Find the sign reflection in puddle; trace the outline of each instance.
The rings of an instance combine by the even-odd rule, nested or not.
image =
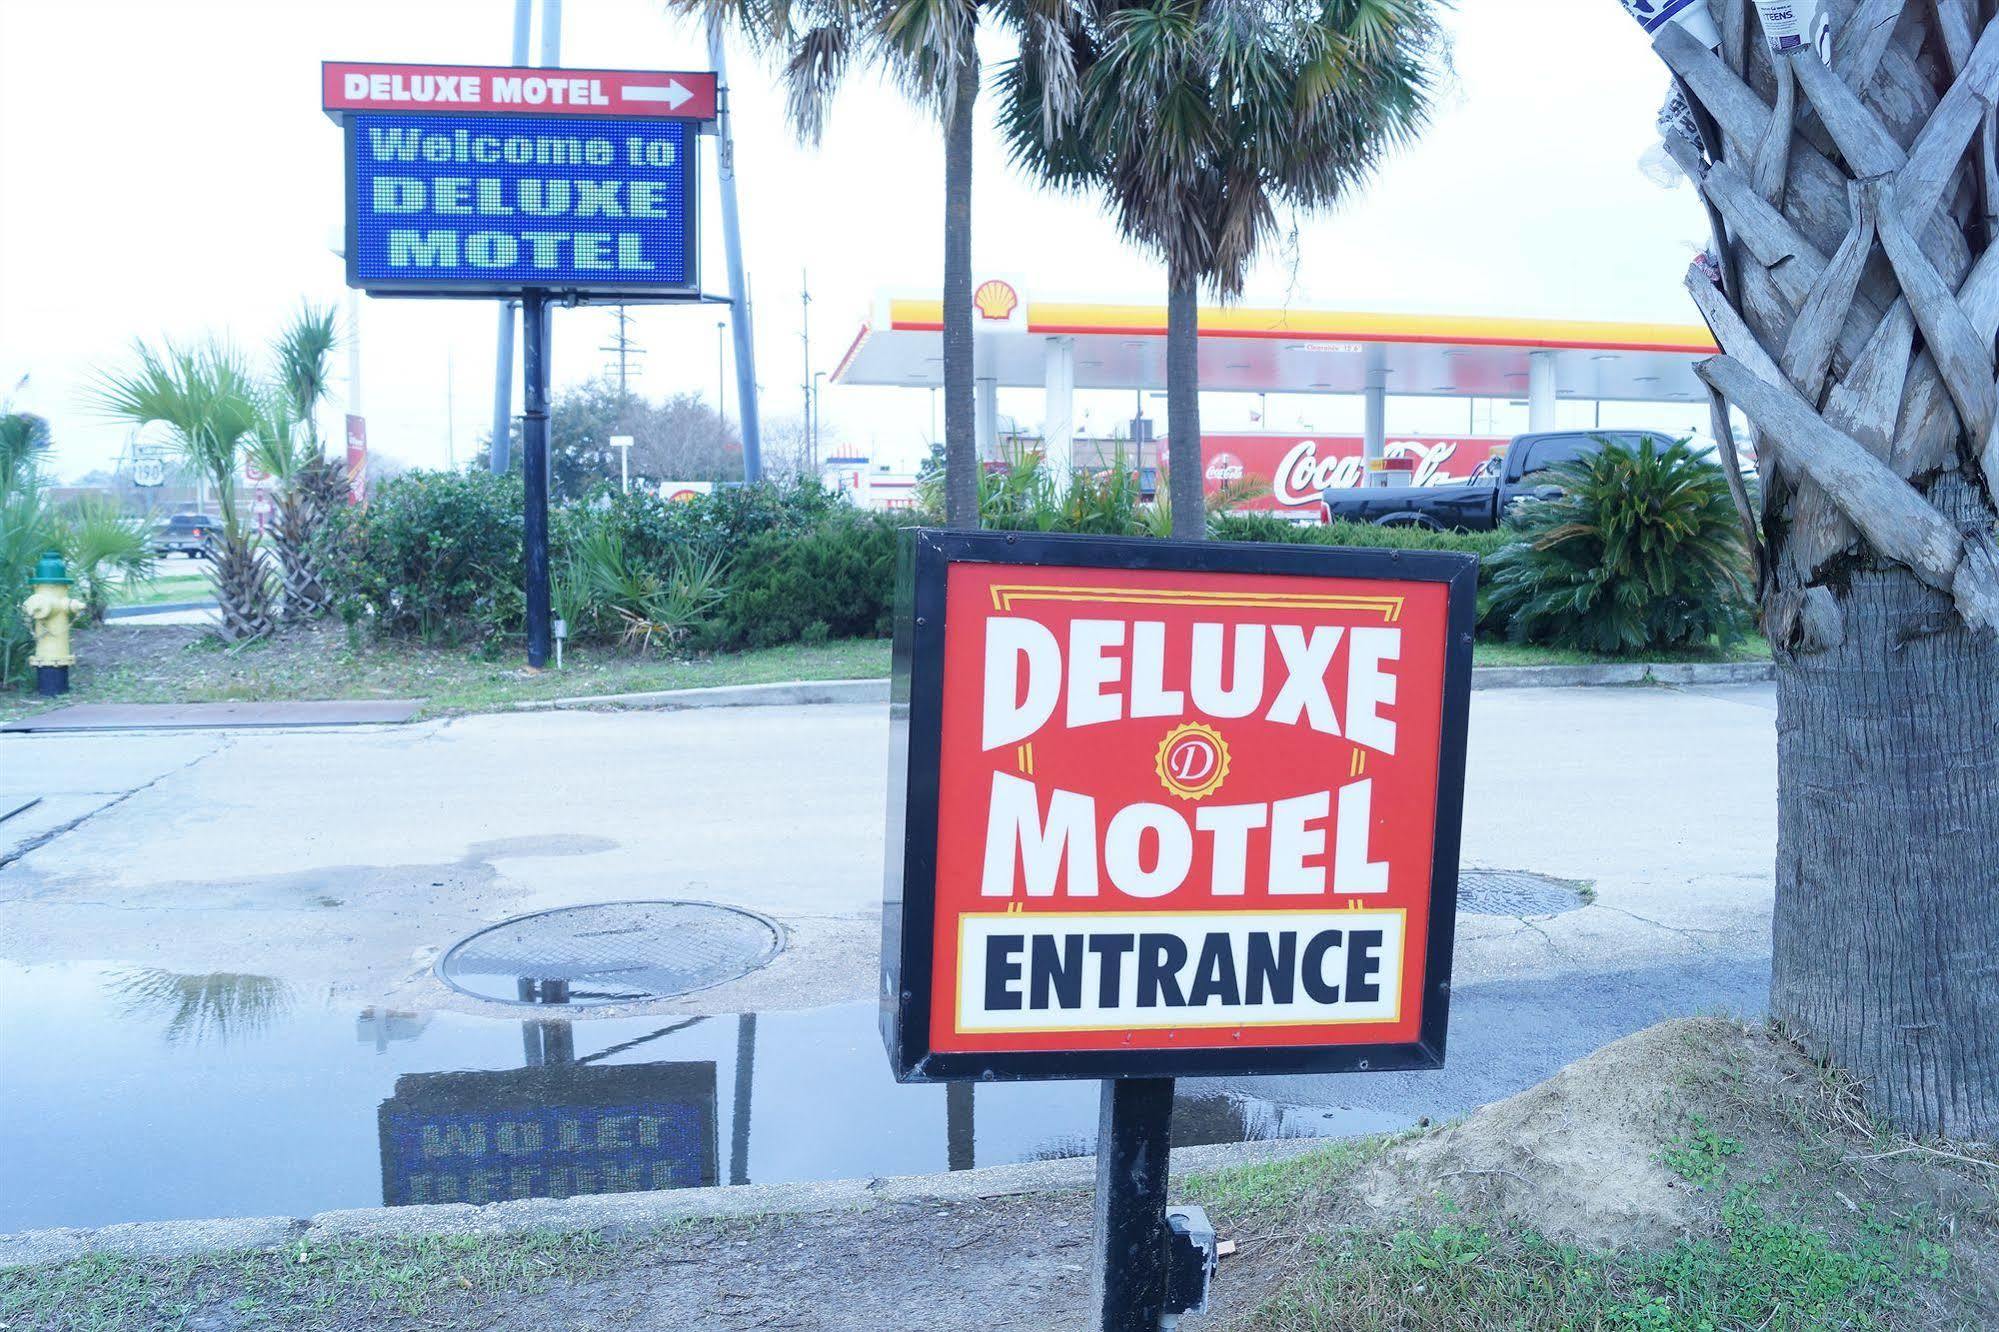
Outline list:
[[[319,1007],[265,977],[195,976],[109,965],[0,966],[0,1058],[8,1090],[0,1109],[0,1231],[138,1220],[240,1215],[303,1215],[341,1207],[494,1200],[696,1186],[901,1175],[1088,1154],[1094,1147],[1098,1096],[1090,1083],[996,1083],[898,1089],[885,1070],[872,1003],[719,1018],[498,1019]],[[1403,1119],[1370,1112],[1280,1105],[1231,1088],[1183,1082],[1173,1118],[1176,1145],[1299,1136],[1339,1136],[1399,1127]]]

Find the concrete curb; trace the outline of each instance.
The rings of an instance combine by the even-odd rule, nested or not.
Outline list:
[[[614,694],[522,702],[510,705],[509,711],[526,711],[629,708],[667,710],[737,707],[887,703],[889,696],[889,680],[882,678],[850,680],[798,681]]]
[[[615,709],[693,710],[705,708],[886,703],[889,696],[889,680],[879,679],[804,681],[627,693],[531,701],[509,705],[509,711]],[[1774,663],[1762,661],[1712,663],[1624,663],[1474,668],[1472,688],[1577,687],[1651,684],[1702,685],[1766,682],[1774,677]]]
[[[1094,1184],[1094,1156],[1035,1162],[932,1175],[785,1184],[752,1185],[525,1200],[477,1206],[458,1204],[338,1210],[303,1219],[272,1217],[128,1223],[88,1229],[59,1228],[0,1235],[0,1267],[59,1264],[97,1253],[156,1259],[291,1245],[471,1234],[497,1236],[533,1231],[651,1230],[672,1223],[845,1211],[864,1212],[884,1203],[960,1202],[1012,1195],[1083,1190]],[[1332,1139],[1291,1139],[1177,1149],[1171,1156],[1175,1175],[1290,1159],[1333,1144]]]
[[[1506,667],[1476,667],[1473,672],[1473,689],[1639,685],[1717,685],[1767,682],[1775,677],[1773,661],[1743,661],[1739,662],[1619,663]]]
[[[105,613],[106,622],[174,612],[199,611],[213,611],[218,609],[217,603],[211,600],[178,602],[129,607],[115,607],[107,609]]]

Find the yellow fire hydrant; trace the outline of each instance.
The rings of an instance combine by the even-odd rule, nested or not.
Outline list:
[[[85,610],[85,604],[68,593],[71,582],[59,551],[49,550],[40,558],[32,578],[33,591],[21,608],[30,624],[36,645],[29,662],[36,668],[37,692],[43,697],[54,697],[69,691],[69,668],[74,662],[70,636],[71,617]]]

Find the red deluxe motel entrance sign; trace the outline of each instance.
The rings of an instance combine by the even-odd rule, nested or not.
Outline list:
[[[1448,553],[917,530],[907,534],[899,577],[882,994],[883,1035],[898,1079],[1115,1078],[1434,1068],[1444,1061],[1474,612],[1475,561]]]

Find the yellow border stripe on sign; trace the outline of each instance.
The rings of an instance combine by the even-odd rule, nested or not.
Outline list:
[[[1380,614],[1386,623],[1398,622],[1405,600],[1399,596],[1373,596],[1357,594],[1334,594],[1219,592],[1161,588],[1110,588],[1064,585],[994,585],[991,590],[994,609],[1003,611],[1012,610],[1015,602],[1091,602],[1132,605],[1174,605],[1266,609],[1367,611]]]

